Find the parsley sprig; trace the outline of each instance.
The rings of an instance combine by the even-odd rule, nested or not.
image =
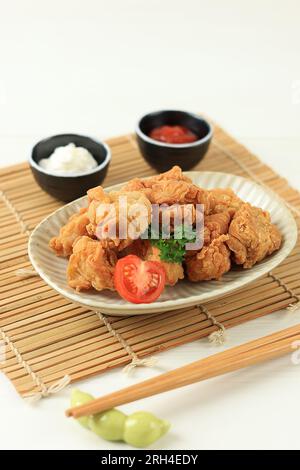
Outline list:
[[[194,243],[196,240],[196,232],[194,229],[181,226],[179,226],[171,234],[166,234],[161,231],[158,233],[152,231],[150,226],[148,233],[149,239],[152,245],[156,247],[160,250],[160,260],[173,263],[182,263],[186,252],[185,245],[188,243]]]

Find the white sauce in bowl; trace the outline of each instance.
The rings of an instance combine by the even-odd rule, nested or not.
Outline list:
[[[44,169],[52,172],[62,174],[69,173],[78,173],[87,171],[97,167],[98,163],[92,155],[88,150],[82,147],[76,147],[74,143],[71,143],[65,146],[57,147],[51,155],[47,158],[41,159],[38,164]]]

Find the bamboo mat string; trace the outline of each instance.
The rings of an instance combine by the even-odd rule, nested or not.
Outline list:
[[[268,275],[269,276],[275,281],[279,284],[278,285],[282,287],[285,291],[285,292],[289,293],[290,297],[295,299],[295,302],[292,302],[288,305],[287,310],[292,311],[294,311],[298,309],[300,304],[300,296],[299,296],[290,289],[279,277],[275,275],[271,272],[269,272]]]
[[[39,274],[32,268],[33,269],[27,268],[21,268],[15,271],[15,275],[21,278],[25,278],[23,279],[29,278],[35,276],[39,276]]]
[[[15,217],[21,228],[21,233],[23,233],[30,237],[31,232],[26,224],[23,220],[22,216],[14,206],[13,204],[5,193],[5,192],[1,190],[0,192],[0,196],[1,196],[7,208],[12,212]],[[22,268],[15,271],[16,276],[24,278],[28,278],[34,276],[38,276],[34,269],[26,268]]]
[[[258,176],[241,161],[233,154],[214,139],[212,143],[217,149],[221,151],[229,158],[235,163],[251,178],[258,184],[269,190],[269,191],[272,190],[269,186],[264,183]],[[277,194],[276,194],[293,213],[300,217],[300,210],[299,210],[293,205],[289,203],[289,202],[282,198]]]
[[[7,208],[12,212],[15,217],[17,221],[20,224],[21,228],[21,232],[25,234],[29,237],[31,232],[30,231],[27,225],[23,220],[22,216],[17,210],[11,202],[5,192],[1,190],[0,193],[0,195],[4,202]]]
[[[47,397],[54,394],[58,392],[64,388],[70,383],[71,379],[69,375],[66,375],[56,382],[49,387],[48,388],[41,378],[35,373],[27,362],[26,362],[17,348],[10,339],[8,335],[0,328],[0,334],[3,340],[8,346],[15,356],[18,362],[26,371],[31,378],[35,386],[36,386],[41,390],[27,393],[23,395],[25,399],[32,403],[37,401],[44,397]]]
[[[223,345],[226,340],[226,330],[223,324],[218,321],[208,310],[205,306],[201,305],[196,306],[199,308],[200,312],[205,314],[208,320],[210,320],[214,326],[218,328],[217,330],[210,334],[208,338],[210,342],[216,345]]]
[[[97,311],[95,312],[99,319],[103,322],[107,329],[119,342],[123,347],[131,359],[131,362],[123,368],[123,372],[129,374],[131,373],[133,369],[140,366],[151,367],[155,366],[157,362],[157,358],[152,356],[144,359],[140,359],[120,333],[117,332],[112,326],[107,318],[101,313],[101,312]]]

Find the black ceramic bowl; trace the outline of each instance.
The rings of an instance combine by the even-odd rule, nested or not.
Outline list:
[[[136,128],[136,135],[140,151],[147,162],[153,167],[160,172],[169,170],[173,165],[178,165],[184,170],[189,170],[202,160],[209,147],[213,132],[212,127],[209,122],[197,115],[192,113],[176,110],[163,110],[144,115],[138,122]],[[158,141],[149,137],[149,133],[155,128],[165,125],[178,125],[186,127],[195,133],[200,139],[192,143],[176,144],[171,144]]]
[[[111,160],[111,155],[109,147],[104,143],[85,136],[74,134],[61,134],[42,140],[35,145],[29,158],[29,163],[35,179],[42,189],[56,198],[65,202],[69,202],[86,194],[86,190],[101,184],[105,177]],[[75,174],[65,175],[59,175],[43,168],[39,165],[39,161],[43,158],[48,158],[57,147],[64,146],[72,142],[77,146],[83,147],[90,152],[98,163],[97,167],[88,171]]]

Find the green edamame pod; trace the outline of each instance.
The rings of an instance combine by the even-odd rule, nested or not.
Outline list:
[[[104,439],[111,441],[118,441],[123,440],[124,428],[125,423],[126,419],[126,415],[120,411],[116,409],[112,409],[101,413],[99,413],[89,418],[88,425],[92,431]]]
[[[128,416],[116,409],[112,409],[101,413],[96,414],[92,416],[82,417],[77,419],[80,424],[85,427],[90,429],[103,439],[110,441],[123,441],[132,446],[137,447],[146,447],[153,443],[165,434],[169,430],[170,426],[169,421],[159,419],[151,413],[142,411],[134,413]],[[93,400],[94,397],[77,389],[73,389],[71,395],[71,407],[79,406]]]
[[[71,393],[71,406],[73,407],[82,405],[89,402],[93,400],[94,398],[93,396],[87,393],[81,391],[77,389],[73,389]],[[83,416],[85,417],[78,418],[77,421],[83,426],[87,428],[89,427],[88,425],[89,417]]]
[[[146,447],[153,443],[161,437],[168,431],[170,427],[170,423],[165,420],[157,419],[152,413],[146,412],[136,412],[128,416],[126,420],[123,438],[125,442],[133,446],[138,447]]]

